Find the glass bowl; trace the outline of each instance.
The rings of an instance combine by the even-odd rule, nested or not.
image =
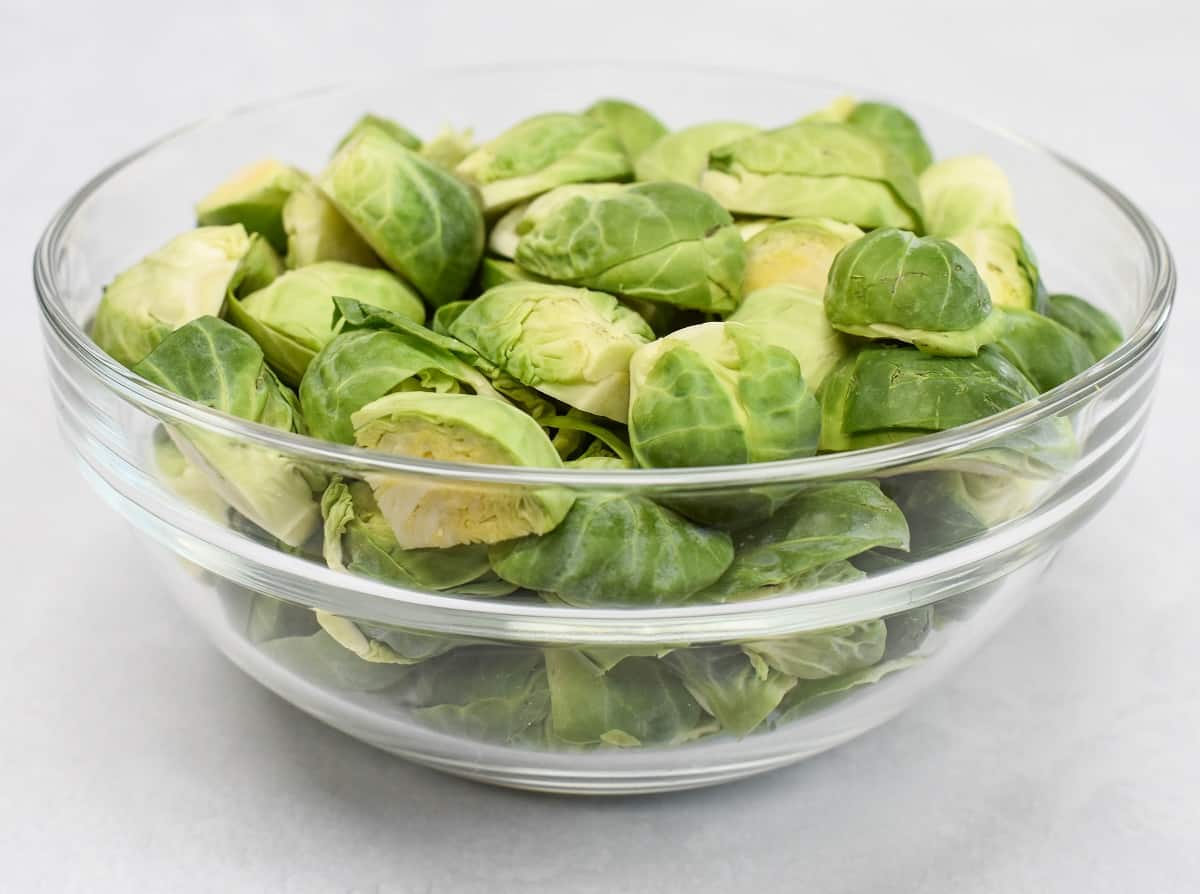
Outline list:
[[[85,475],[104,498],[138,528],[171,593],[232,661],[292,704],[365,742],[447,772],[503,785],[569,793],[629,793],[701,786],[765,771],[833,747],[888,720],[953,671],[1030,595],[1058,546],[1109,500],[1137,453],[1152,397],[1174,286],[1172,260],[1160,234],[1132,203],[1097,176],[1028,142],[908,99],[895,99],[918,118],[939,156],[981,152],[997,159],[1013,183],[1026,235],[1037,249],[1051,290],[1082,294],[1114,314],[1129,335],[1116,351],[1078,377],[1024,405],[970,425],[885,448],[740,467],[590,472],[444,464],[374,453],[289,434],[215,413],[149,385],[100,351],[84,332],[106,282],[172,235],[191,226],[194,200],[246,161],[271,155],[316,171],[336,139],[363,110],[388,115],[425,134],[448,122],[487,137],[526,115],[552,109],[579,109],[601,96],[626,96],[647,105],[674,127],[712,118],[781,124],[856,88],[782,76],[678,67],[588,64],[421,72],[383,83],[331,89],[230,112],[182,129],[100,172],[53,218],[37,248],[34,273],[60,426]],[[722,604],[574,607],[520,592],[499,598],[405,587],[325,566],[317,548],[283,548],[201,483],[171,444],[198,436],[244,452],[247,462],[281,463],[310,476],[362,480],[471,499],[606,495],[671,505],[716,507],[718,524],[751,518],[759,507],[834,481],[877,479],[891,492],[914,482],[1000,483],[1019,498],[981,527],[955,528],[952,501],[909,514],[913,552],[875,551],[856,560],[864,576]],[[1048,466],[1015,462],[1052,427],[1073,431],[1075,450]]]

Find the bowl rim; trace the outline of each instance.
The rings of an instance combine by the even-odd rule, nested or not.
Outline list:
[[[73,318],[63,302],[54,262],[57,246],[83,205],[112,178],[164,145],[220,122],[305,99],[362,87],[361,83],[346,83],[252,103],[200,119],[170,132],[104,168],[73,194],[48,223],[37,244],[33,261],[33,281],[44,324],[88,371],[117,394],[161,418],[251,442],[317,463],[334,464],[361,472],[419,475],[434,478],[519,485],[556,485],[578,489],[708,488],[806,481],[871,474],[977,448],[1054,415],[1062,414],[1132,369],[1160,340],[1173,307],[1177,274],[1169,247],[1156,225],[1122,192],[1088,169],[1041,144],[975,118],[917,99],[912,100],[1041,155],[1100,191],[1133,226],[1151,266],[1150,296],[1141,318],[1117,349],[1076,377],[1022,405],[975,422],[886,446],[765,463],[661,469],[595,470],[472,465],[406,458],[275,429],[207,408],[149,383],[105,353]],[[737,78],[767,79],[847,90],[849,85],[820,78],[761,69],[679,64],[620,62],[620,68],[662,73],[693,72]],[[468,65],[414,69],[426,76],[449,78],[617,66],[614,62],[581,61]],[[863,89],[859,94],[889,98],[885,92]]]

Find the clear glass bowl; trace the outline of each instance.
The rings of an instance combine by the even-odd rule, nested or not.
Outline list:
[[[623,65],[529,66],[420,73],[385,83],[333,89],[235,111],[185,128],[108,168],[83,187],[50,223],[34,258],[51,381],[62,429],[86,476],[113,507],[138,527],[171,592],[235,664],[296,706],[373,745],[448,772],[504,785],[573,793],[647,792],[712,784],[778,767],[844,742],[896,715],[973,653],[1030,594],[1058,546],[1109,500],[1137,452],[1151,400],[1174,288],[1173,264],[1159,231],[1122,194],[1089,172],[1026,141],[907,99],[897,99],[919,119],[939,156],[981,152],[996,158],[1013,182],[1026,235],[1037,249],[1051,290],[1081,293],[1115,315],[1129,333],[1124,345],[1085,373],[1023,406],[965,427],[886,448],[751,466],[593,473],[442,464],[394,457],[290,435],[208,411],[149,385],[102,353],[84,332],[106,281],[192,222],[192,202],[230,172],[251,159],[272,155],[317,171],[337,136],[364,110],[394,116],[421,133],[451,122],[487,137],[523,116],[551,109],[578,109],[604,95],[641,101],[673,126],[719,118],[779,125],[856,88],[766,74]],[[164,432],[197,433],[317,474],[508,497],[555,489],[721,506],[728,515],[815,483],[864,477],[892,482],[933,469],[986,469],[1052,425],[1070,424],[1079,449],[1054,469],[1008,471],[1007,484],[1025,496],[989,528],[964,537],[947,535],[939,515],[908,520],[923,548],[912,557],[879,557],[860,580],[728,604],[587,608],[548,604],[529,594],[490,599],[405,588],[326,567],[319,557],[284,549],[163,463]],[[727,696],[740,680],[768,702],[753,733],[712,719],[714,696],[684,670],[689,665],[715,668]],[[740,645],[767,640],[794,650],[801,676],[772,710]],[[805,647],[847,624],[849,639],[872,630],[876,640],[834,668],[818,656],[805,665]],[[413,664],[368,662],[383,640]],[[596,736],[607,725],[622,732]]]

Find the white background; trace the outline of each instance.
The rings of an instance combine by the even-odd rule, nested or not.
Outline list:
[[[1200,14],[1193,2],[790,2],[405,3],[77,3],[1,0],[0,14],[0,280],[5,308],[0,365],[0,582],[0,891],[115,891],[597,892],[733,890],[847,892],[1180,892],[1200,889],[1200,531],[1195,273],[1200,215]],[[230,666],[189,628],[143,567],[134,535],[90,493],[60,445],[46,388],[28,269],[35,238],[55,208],[95,170],[167,129],[224,107],[404,65],[583,57],[708,61],[838,77],[963,108],[1036,137],[1111,178],[1163,226],[1181,267],[1181,288],[1161,389],[1142,458],[1119,497],[1067,547],[1030,604],[955,680],[884,729],[805,764],[737,785],[659,798],[583,802],[493,790],[412,767],[333,732],[277,700]]]

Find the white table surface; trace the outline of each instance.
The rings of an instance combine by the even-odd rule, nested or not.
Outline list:
[[[1200,330],[1193,278],[1198,249],[1200,18],[1192,2],[843,3],[604,3],[605,12],[569,12],[570,3],[190,3],[50,4],[9,0],[0,5],[0,263],[7,322],[0,358],[0,469],[0,560],[5,602],[0,637],[0,891],[576,892],[749,890],[839,892],[1179,892],[1200,890],[1200,592],[1193,561],[1200,546],[1198,353],[1188,333]],[[321,726],[244,678],[189,628],[143,567],[135,536],[88,489],[59,442],[45,383],[28,269],[34,241],[54,208],[99,167],[174,125],[231,105],[406,64],[576,56],[710,61],[839,76],[967,109],[1037,137],[1108,176],[1163,226],[1182,268],[1180,303],[1145,452],[1121,493],[1063,552],[1040,593],[953,681],[887,727],[808,763],[736,785],[652,799],[569,800],[492,790],[408,765]]]

